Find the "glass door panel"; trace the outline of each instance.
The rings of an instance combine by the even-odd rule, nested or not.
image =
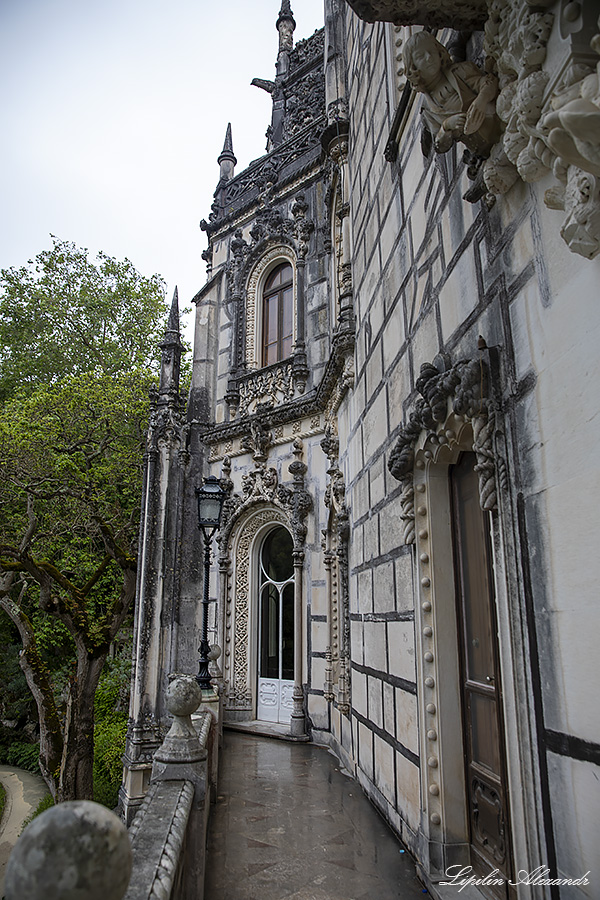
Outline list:
[[[260,555],[259,634],[259,657],[257,719],[266,721],[288,723],[291,717],[294,670],[294,610],[293,543],[290,535],[284,527],[278,527],[268,534],[262,546]]]

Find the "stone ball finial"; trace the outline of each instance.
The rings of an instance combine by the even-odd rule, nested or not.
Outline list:
[[[198,707],[202,700],[202,691],[194,676],[181,674],[177,674],[170,682],[166,696],[166,703],[168,711],[174,716],[179,717],[186,717],[191,715]]]
[[[103,806],[90,801],[73,801],[58,804],[35,818],[24,831],[14,848],[8,862],[5,881],[5,900],[114,900],[121,900],[127,889],[131,873],[132,857],[130,842],[125,827],[119,818]]]
[[[198,736],[191,719],[191,715],[198,707],[203,700],[202,690],[195,677],[188,674],[171,674],[169,678],[169,684],[166,694],[166,707],[173,717],[171,726],[161,746],[154,755],[154,762],[171,763],[192,762],[203,757],[204,751],[199,742]]]

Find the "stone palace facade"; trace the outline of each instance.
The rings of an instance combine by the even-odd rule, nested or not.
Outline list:
[[[176,297],[163,346],[163,366],[148,438],[136,616],[133,694],[122,797],[129,811],[141,801],[165,719],[163,699],[169,672],[197,672],[203,569],[194,489],[210,474],[219,477],[228,493],[210,583],[210,641],[223,651],[213,666],[225,723],[329,744],[410,850],[432,891],[460,867],[472,866],[476,877],[497,873],[477,889],[488,897],[590,898],[599,896],[600,724],[596,657],[600,617],[600,470],[591,452],[600,436],[598,409],[600,301],[600,31],[598,3],[558,0],[325,0],[324,29],[294,45],[295,16],[285,0],[276,23],[279,39],[275,77],[253,82],[274,101],[266,153],[237,175],[231,130],[227,130],[214,202],[206,222],[208,279],[197,295],[192,388],[185,411],[178,394],[180,345]],[[510,883],[539,868],[551,873],[515,886]],[[548,877],[576,883],[548,886]]]

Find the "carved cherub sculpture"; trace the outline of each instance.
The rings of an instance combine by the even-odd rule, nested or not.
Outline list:
[[[501,138],[502,126],[496,114],[493,102],[498,94],[498,82],[494,76],[484,72],[471,61],[453,63],[447,49],[428,32],[421,31],[412,35],[406,42],[403,53],[406,77],[414,89],[425,94],[426,102],[423,114],[428,127],[432,134],[436,151],[442,153],[448,151],[455,141],[461,141],[477,156],[488,157],[492,147]]]

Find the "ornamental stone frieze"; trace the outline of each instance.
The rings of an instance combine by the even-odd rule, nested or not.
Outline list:
[[[223,549],[227,547],[235,523],[239,521],[249,509],[255,506],[268,504],[278,509],[285,514],[284,520],[291,530],[294,540],[294,549],[301,552],[304,545],[307,531],[305,521],[313,506],[313,500],[304,483],[307,466],[302,460],[303,446],[301,439],[294,439],[292,446],[292,452],[295,458],[287,468],[293,478],[292,484],[280,484],[276,468],[266,465],[266,459],[256,462],[255,467],[241,477],[241,493],[234,493],[231,477],[231,463],[229,457],[223,458],[221,484],[228,493],[223,508],[220,533],[217,539]]]
[[[559,232],[571,251],[591,260],[600,252],[600,66],[600,23],[596,4],[559,0],[492,0],[462,3],[439,0],[347,0],[358,15],[369,22],[378,20],[408,25],[420,24],[432,29],[484,29],[485,71],[470,62],[456,63],[434,37],[413,34],[403,49],[406,74],[415,89],[424,94],[424,118],[437,152],[444,153],[458,140],[469,150],[469,175],[481,179],[481,190],[466,193],[465,199],[476,200],[483,196],[489,206],[519,179],[530,184],[552,174],[556,183],[544,193],[547,207],[567,213]],[[428,42],[427,58],[411,52],[410,42]]]
[[[489,369],[482,353],[479,358],[459,361],[449,368],[445,359],[439,355],[433,363],[422,364],[416,387],[421,396],[416,400],[407,421],[401,427],[399,436],[389,458],[388,467],[392,475],[402,483],[401,516],[404,523],[404,543],[415,543],[415,517],[414,484],[415,450],[417,443],[425,445],[424,458],[429,460],[433,459],[435,447],[453,442],[456,437],[456,429],[446,425],[454,418],[471,424],[473,432],[472,448],[476,456],[480,503],[482,510],[496,510],[498,498],[496,472],[498,468],[494,443],[495,425],[495,409],[489,394]]]

